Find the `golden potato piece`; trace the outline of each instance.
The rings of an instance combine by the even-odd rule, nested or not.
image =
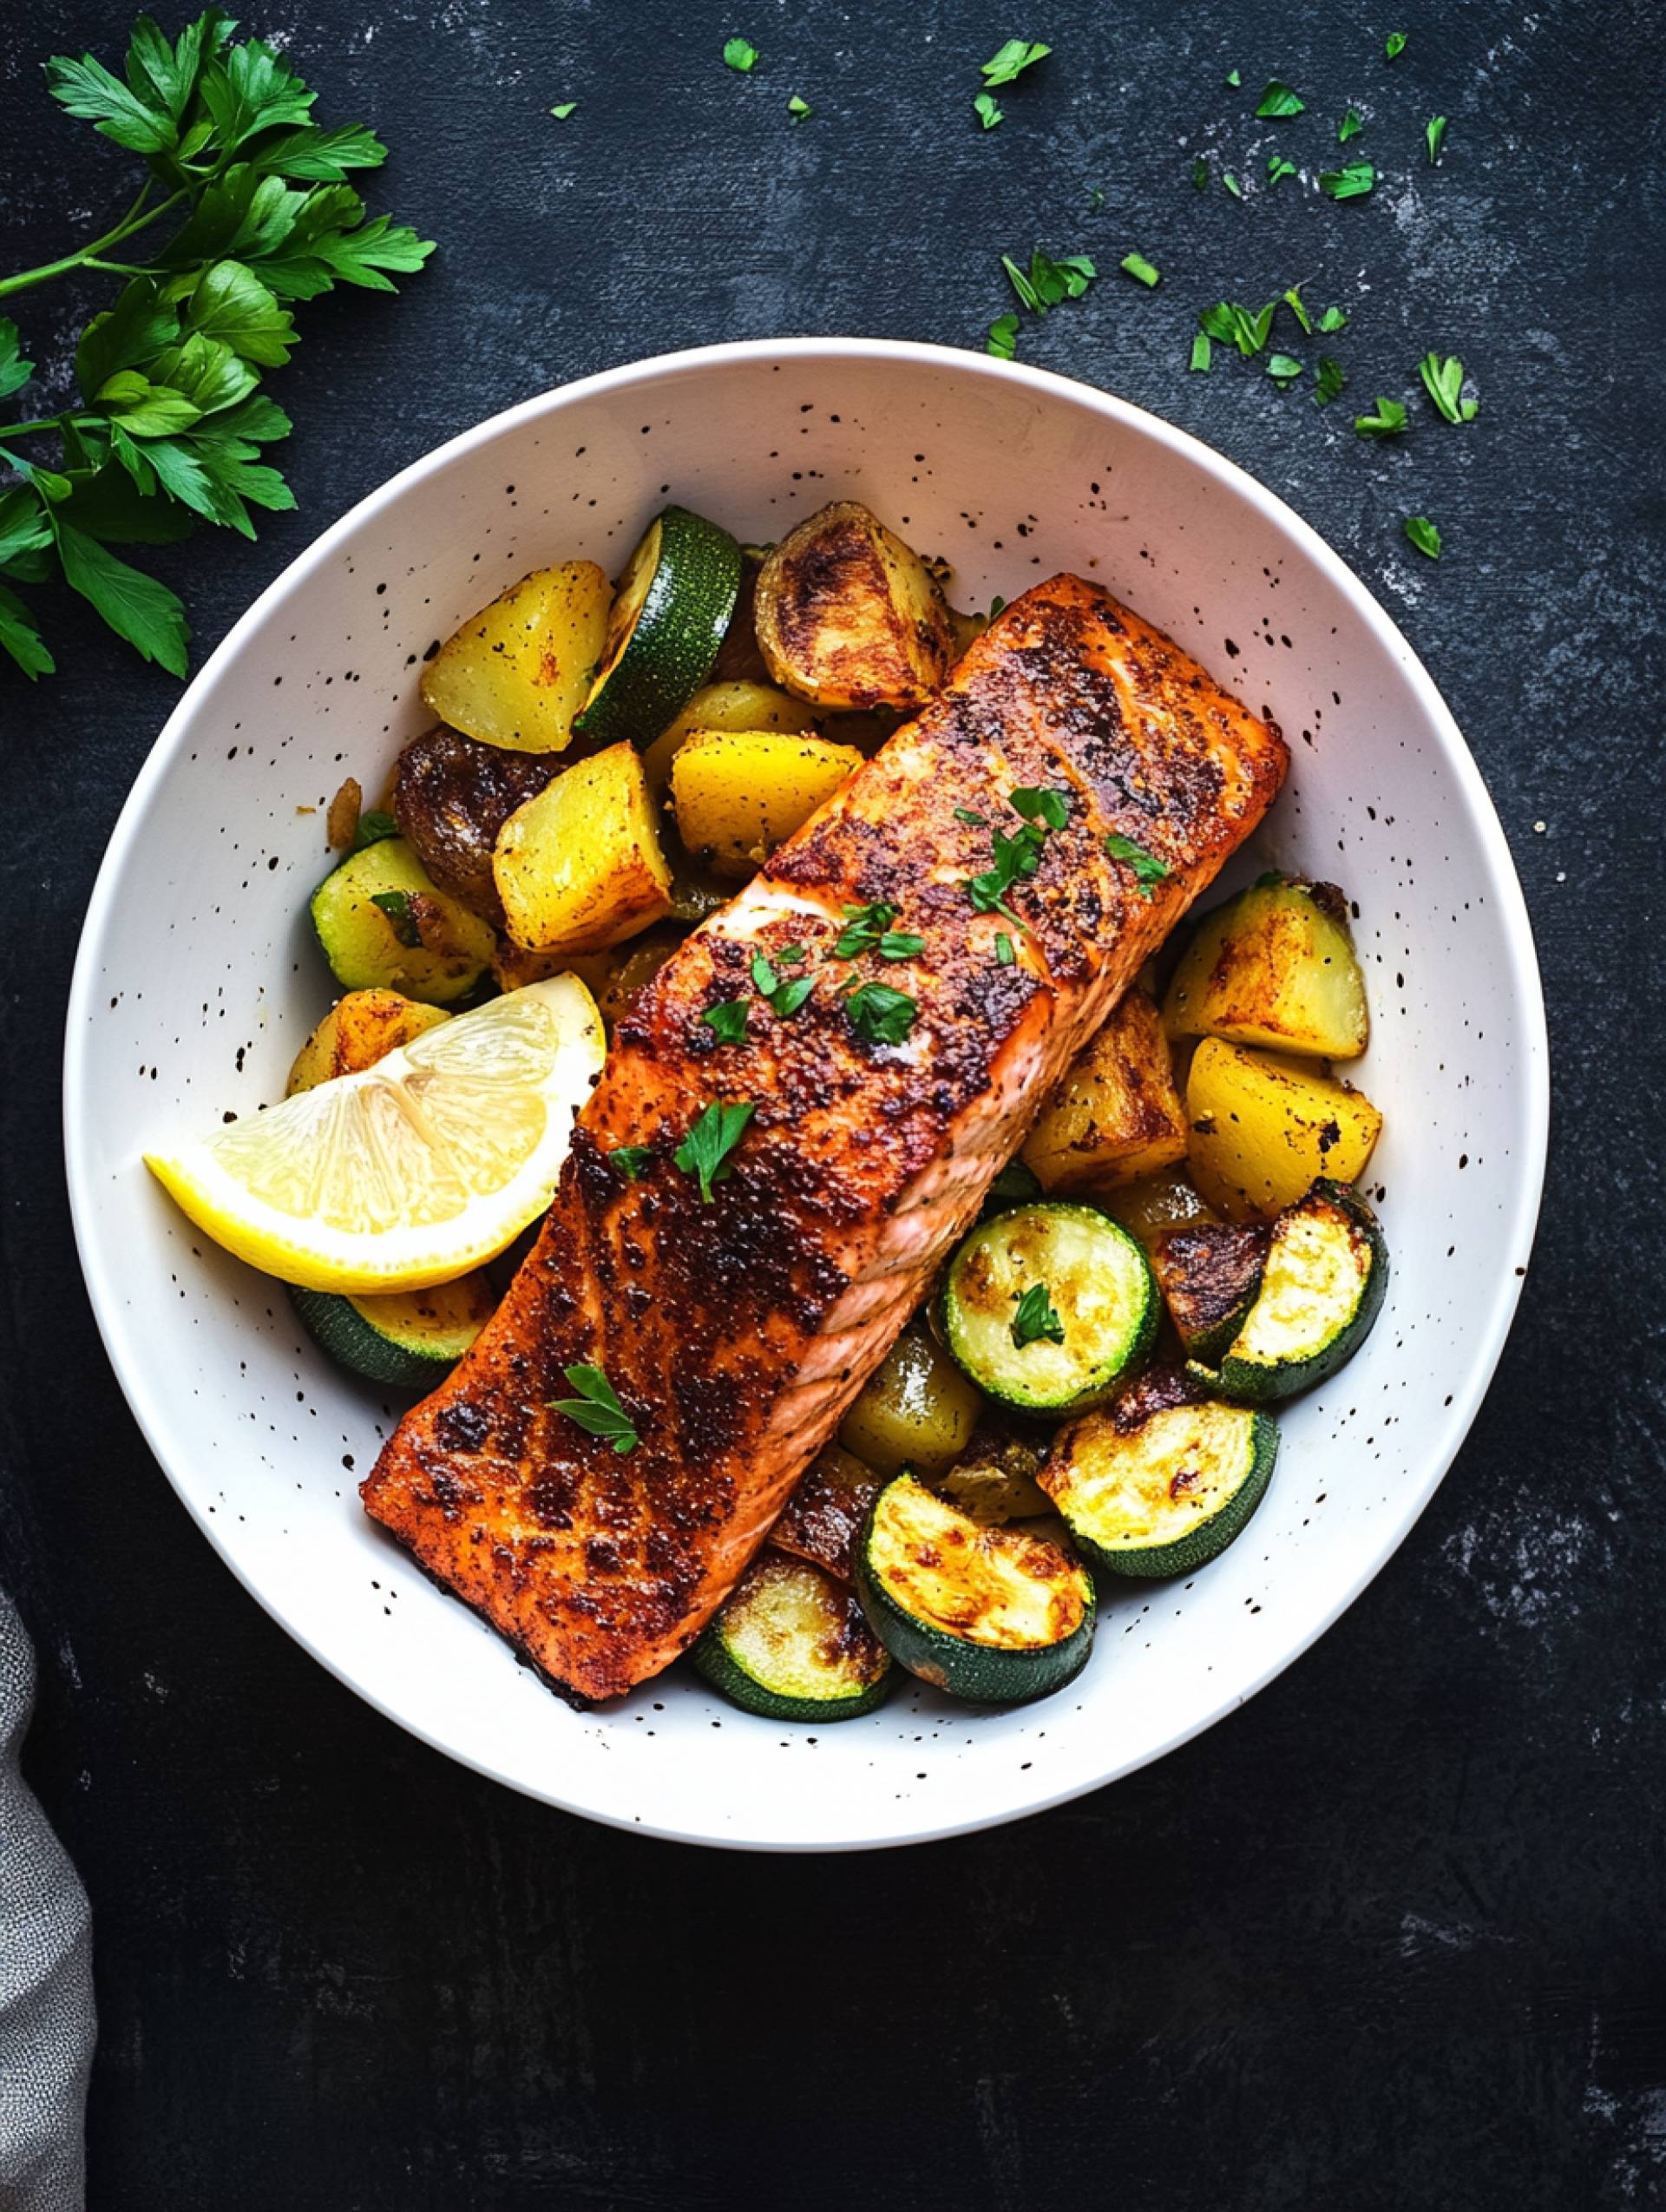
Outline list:
[[[650,785],[657,793],[664,791],[670,780],[674,756],[689,736],[699,730],[802,732],[813,727],[817,712],[810,703],[765,683],[737,680],[708,684],[695,693],[685,708],[642,753]]]
[[[948,1468],[962,1455],[974,1431],[983,1403],[981,1395],[924,1326],[916,1322],[905,1329],[846,1414],[837,1434],[840,1445],[888,1480],[908,1466],[928,1478]]]
[[[573,718],[584,700],[594,669],[603,651],[612,590],[602,570],[593,562],[575,561],[532,572],[467,621],[447,640],[423,675],[422,692],[428,706],[442,721],[469,737],[516,752],[543,752],[562,750],[571,742]]]
[[[1347,902],[1337,888],[1271,875],[1202,918],[1174,973],[1164,1002],[1164,1021],[1171,1036],[1212,1034],[1243,1044],[1329,1059],[1358,1057],[1367,1048],[1369,1024],[1365,988],[1348,928]]]
[[[1104,1197],[1105,1208],[1149,1250],[1159,1237],[1177,1227],[1217,1221],[1219,1218],[1192,1186],[1183,1170],[1166,1169],[1114,1189]]]
[[[685,937],[686,931],[675,922],[655,926],[640,935],[599,953],[561,954],[527,950],[502,941],[492,972],[501,988],[508,990],[564,972],[574,975],[588,989],[610,1030]]]
[[[285,1096],[292,1096],[339,1076],[360,1072],[449,1017],[443,1008],[417,1002],[391,989],[371,988],[347,993],[310,1034],[293,1063],[286,1083]]]
[[[567,954],[600,951],[645,929],[670,912],[671,876],[653,820],[653,804],[639,752],[623,742],[572,766],[508,817],[498,837],[493,870],[509,935],[516,945],[531,951]]]
[[[748,731],[699,730],[692,733],[677,752],[672,770],[672,792],[679,835],[690,854],[723,876],[743,878],[751,875],[772,849],[790,836],[863,763],[856,749],[806,735],[771,730]]]
[[[1363,1173],[1381,1130],[1382,1116],[1364,1095],[1298,1061],[1206,1038],[1194,1054],[1188,1081],[1189,1161],[1192,1179],[1206,1200],[1235,1221],[1269,1219],[1304,1197],[1317,1176],[1350,1183]]]
[[[922,559],[859,503],[840,501],[811,515],[771,550],[758,577],[755,615],[758,640],[771,675],[785,687],[830,708],[867,709],[883,705],[911,708],[924,704],[941,686],[959,651],[954,621],[938,584]]]
[[[1044,1106],[1020,1155],[1049,1193],[1107,1189],[1135,1181],[1184,1159],[1188,1146],[1185,1108],[1175,1083],[1170,1048],[1155,1002],[1142,991],[1131,988],[1079,1056]]]

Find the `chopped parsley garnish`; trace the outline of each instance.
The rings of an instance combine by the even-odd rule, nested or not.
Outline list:
[[[1240,200],[1243,198],[1242,187],[1236,177],[1230,172],[1223,172],[1222,180],[1224,188],[1234,197]]]
[[[1385,42],[1385,59],[1391,63],[1403,51],[1408,42],[1408,35],[1400,31],[1389,33]]]
[[[1403,525],[1404,534],[1413,548],[1431,559],[1439,559],[1442,547],[1441,535],[1437,526],[1426,517],[1416,516],[1405,519]]]
[[[993,623],[1005,609],[1007,602],[1001,595],[996,594],[992,599],[987,618],[988,621]],[[985,817],[973,817],[981,821]],[[957,813],[963,811],[956,809]]]
[[[730,1159],[756,1110],[753,1102],[713,1102],[707,1104],[673,1155],[675,1165],[699,1179],[702,1203],[711,1203],[713,1185],[727,1179],[731,1172]]]
[[[1051,787],[1016,787],[1009,795],[1009,804],[1026,821],[1042,823],[1048,830],[1063,830],[1069,818],[1070,798],[1067,792]]]
[[[1208,372],[1211,369],[1212,350],[1210,338],[1201,331],[1193,338],[1189,366],[1191,371]]]
[[[422,941],[409,892],[397,889],[371,894],[371,901],[387,918],[397,942],[405,948],[418,948]]]
[[[1016,956],[1013,940],[1008,934],[1003,931],[997,934],[994,942],[997,963],[1005,966],[1013,965]]]
[[[607,1154],[608,1161],[630,1181],[635,1181],[653,1157],[653,1147],[648,1145],[624,1145],[612,1148]]]
[[[1315,398],[1316,404],[1322,406],[1328,404],[1341,395],[1346,385],[1346,377],[1340,364],[1334,358],[1321,355],[1316,364]]]
[[[1287,354],[1276,352],[1269,359],[1266,365],[1267,372],[1284,389],[1304,373],[1303,363]]]
[[[1328,196],[1337,201],[1368,195],[1373,189],[1377,178],[1374,165],[1368,161],[1348,163],[1339,170],[1322,173],[1319,179],[1321,188]]]
[[[1276,184],[1284,177],[1299,175],[1299,172],[1295,165],[1276,154],[1272,154],[1268,156],[1267,172],[1269,186]]]
[[[1114,831],[1105,838],[1105,849],[1110,857],[1128,864],[1133,871],[1138,896],[1148,902],[1152,896],[1152,885],[1168,877],[1171,872],[1170,865],[1131,839]]]
[[[986,348],[987,353],[998,358],[1011,359],[1015,358],[1017,338],[1020,328],[1019,317],[1014,313],[1009,312],[1000,317],[990,325],[987,335]]]
[[[1464,371],[1462,362],[1453,356],[1443,358],[1431,350],[1418,364],[1420,377],[1432,401],[1446,421],[1456,425],[1473,420],[1479,410],[1479,401],[1461,397]]]
[[[1428,160],[1431,165],[1438,164],[1447,127],[1447,118],[1443,115],[1434,115],[1428,121],[1425,133]]]
[[[882,983],[868,981],[846,997],[845,1005],[850,1025],[857,1035],[871,1042],[895,1045],[905,1040],[917,1016],[917,1004],[910,995]]]
[[[1039,247],[1033,249],[1028,271],[1022,270],[1009,256],[1002,255],[1002,265],[1023,307],[1041,317],[1063,299],[1080,298],[1099,273],[1092,259],[1086,255],[1072,255],[1055,259]]]
[[[896,908],[889,903],[876,902],[863,905],[847,904],[844,908],[844,927],[833,948],[833,957],[849,961],[875,948],[896,919]]]
[[[1313,325],[1309,312],[1301,296],[1302,286],[1299,283],[1286,290],[1282,296],[1284,304],[1289,307],[1304,333],[1312,334]]]
[[[974,109],[981,120],[982,128],[987,131],[998,126],[1003,119],[1003,112],[990,92],[985,90],[978,93],[974,99]]]
[[[1293,89],[1281,81],[1276,79],[1269,81],[1254,113],[1260,119],[1289,117],[1303,112],[1307,104]]]
[[[398,834],[397,823],[391,814],[378,811],[371,811],[360,815],[354,837],[353,850],[357,852]]]
[[[1147,287],[1154,287],[1160,281],[1160,272],[1152,263],[1137,252],[1131,252],[1118,263],[1121,270]]]
[[[636,1447],[640,1439],[601,1367],[579,1363],[564,1368],[565,1379],[578,1395],[574,1399],[548,1401],[552,1410],[558,1411],[588,1433],[610,1442],[617,1454],[625,1454]]]
[[[1347,326],[1348,318],[1345,311],[1335,305],[1327,308],[1320,318],[1317,326],[1320,331],[1328,334],[1339,331]]]
[[[1345,114],[1338,126],[1337,139],[1339,143],[1347,143],[1360,134],[1363,128],[1363,120],[1355,110],[1350,108]]]
[[[1238,69],[1234,68],[1228,72],[1225,80],[1227,86],[1233,89],[1239,89],[1242,82],[1241,73]]]
[[[953,811],[956,818],[963,823],[975,826],[987,826],[987,817],[972,809],[957,805]],[[992,620],[995,612],[1003,602],[997,601],[990,613]]]
[[[728,1044],[739,1043],[746,1038],[750,1003],[742,998],[732,1001],[718,1003],[707,1008],[701,1017],[703,1023],[710,1027],[719,1042]]]
[[[784,981],[767,956],[758,953],[751,963],[751,974],[754,987],[779,1019],[790,1018],[799,1011],[810,995],[816,980],[811,976],[802,976]],[[802,957],[801,948],[783,948],[781,958]]]
[[[1265,347],[1270,334],[1277,302],[1269,302],[1256,313],[1240,305],[1220,301],[1200,312],[1199,326],[1209,338],[1234,344],[1243,357],[1249,359]]]
[[[1046,832],[1032,824],[1010,837],[998,828],[992,830],[994,866],[967,880],[967,896],[978,912],[1000,912],[1020,927],[1026,926],[1006,903],[1006,895],[1020,877],[1033,875],[1038,868]]]
[[[556,120],[566,120],[576,110],[577,102],[569,101],[552,106],[548,112]]]
[[[723,60],[728,67],[739,73],[751,73],[758,59],[758,50],[745,38],[737,36],[727,39],[723,49]]]
[[[798,95],[790,95],[788,104],[789,113],[794,121],[803,121],[814,114],[813,108]]]
[[[1209,180],[1209,168],[1207,160],[1200,154],[1194,161],[1191,174],[1191,180],[1194,188],[1199,191],[1206,189]]]
[[[1354,418],[1354,427],[1359,435],[1369,436],[1386,436],[1401,434],[1407,429],[1407,418],[1406,408],[1398,401],[1379,396],[1375,401],[1376,413],[1359,416]]]
[[[1011,1336],[1014,1347],[1020,1349],[1040,1339],[1062,1345],[1066,1340],[1063,1320],[1053,1306],[1046,1283],[1035,1283],[1028,1286],[1019,1299],[1011,1325]]]
[[[1089,213],[1098,213],[1104,206],[1105,195],[1103,188],[1097,186],[1091,188],[1088,201]]]
[[[991,59],[981,66],[981,73],[987,85],[993,88],[1013,82],[1024,70],[1046,56],[1053,50],[1046,43],[1009,38]]]

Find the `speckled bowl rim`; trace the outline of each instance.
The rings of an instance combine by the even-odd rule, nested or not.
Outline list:
[[[78,1252],[95,1320],[120,1386],[152,1452],[200,1529],[258,1602],[320,1664],[402,1729],[460,1763],[556,1808],[633,1833],[731,1848],[788,1852],[886,1848],[975,1832],[1047,1809],[1115,1782],[1205,1731],[1281,1674],[1345,1612],[1398,1549],[1453,1463],[1492,1382],[1516,1309],[1542,1198],[1549,1128],[1549,1039],[1536,950],[1522,887],[1491,797],[1453,715],[1404,635],[1340,555],[1288,504],[1204,442],[1115,396],[1047,370],[921,342],[826,337],[736,341],[652,356],[559,386],[489,417],[410,463],[353,506],[282,571],[227,633],[181,696],[134,781],[113,831],[87,909],[69,994],[64,1066],[64,1136],[70,1204]],[[1527,1128],[1500,1248],[1521,1254],[1520,1271],[1501,1268],[1489,1311],[1478,1329],[1467,1381],[1446,1410],[1423,1482],[1385,1535],[1372,1562],[1340,1592],[1324,1617],[1251,1679],[1162,1743],[1064,1789],[1013,1797],[986,1815],[864,1840],[764,1841],[610,1814],[552,1789],[538,1788],[446,1741],[375,1695],[292,1625],[238,1564],[162,1447],[167,1416],[114,1284],[105,1278],[89,1225],[95,1204],[84,1107],[89,1017],[97,988],[98,946],[109,923],[119,883],[202,692],[291,592],[356,532],[429,473],[510,431],[596,396],[725,364],[785,360],[822,365],[879,358],[981,378],[1095,409],[1125,432],[1164,446],[1250,503],[1341,592],[1363,625],[1398,662],[1420,703],[1485,857],[1506,948],[1512,997],[1520,1010]]]

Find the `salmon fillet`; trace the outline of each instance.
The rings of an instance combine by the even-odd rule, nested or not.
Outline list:
[[[449,1381],[402,1421],[361,1489],[365,1505],[441,1583],[481,1611],[555,1687],[583,1701],[614,1696],[664,1668],[694,1638],[764,1540],[797,1481],[918,1303],[1051,1087],[1177,920],[1271,804],[1289,763],[1284,742],[1167,639],[1086,581],[1060,575],[1017,601],[968,651],[942,694],[894,737],[659,973],[618,1031],[539,1238],[493,1321]],[[1024,823],[1008,795],[1026,786],[1063,793],[1068,819],[1040,839],[1039,863],[987,911],[968,887]],[[752,1105],[751,1121],[708,1198],[672,1156],[712,1102]],[[622,1454],[551,1406],[573,1394],[562,1371],[579,1362],[603,1368],[640,1440]],[[895,929],[925,940],[917,957],[836,956],[848,907],[894,906]],[[870,981],[910,995],[918,1013],[899,1043],[858,1036],[842,994]],[[782,975],[817,977],[803,1008],[781,1019],[753,989],[751,963],[762,952]],[[751,1004],[745,1040],[722,1043],[702,1014],[736,998]],[[1167,868],[1159,881],[1106,846],[1126,839]],[[609,1156],[622,1146],[649,1148],[633,1180]]]

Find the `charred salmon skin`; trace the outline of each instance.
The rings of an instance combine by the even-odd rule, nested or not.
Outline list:
[[[1065,1067],[1184,910],[1268,810],[1289,765],[1284,742],[1169,640],[1088,581],[1066,574],[1030,590],[969,648],[941,694],[895,735],[658,974],[617,1034],[539,1238],[493,1321],[446,1383],[403,1420],[362,1488],[365,1505],[440,1582],[482,1611],[553,1684],[580,1700],[607,1698],[659,1672],[692,1641],[759,1546],[797,1481],[896,1336]],[[574,1398],[567,1368],[602,1369],[636,1441],[593,1435],[551,1402]],[[690,1132],[718,1106],[734,1144],[717,1159]],[[769,978],[813,981],[800,1005],[777,1012]],[[704,1018],[737,1000],[746,1007],[744,1034],[731,1042],[736,1017]]]

